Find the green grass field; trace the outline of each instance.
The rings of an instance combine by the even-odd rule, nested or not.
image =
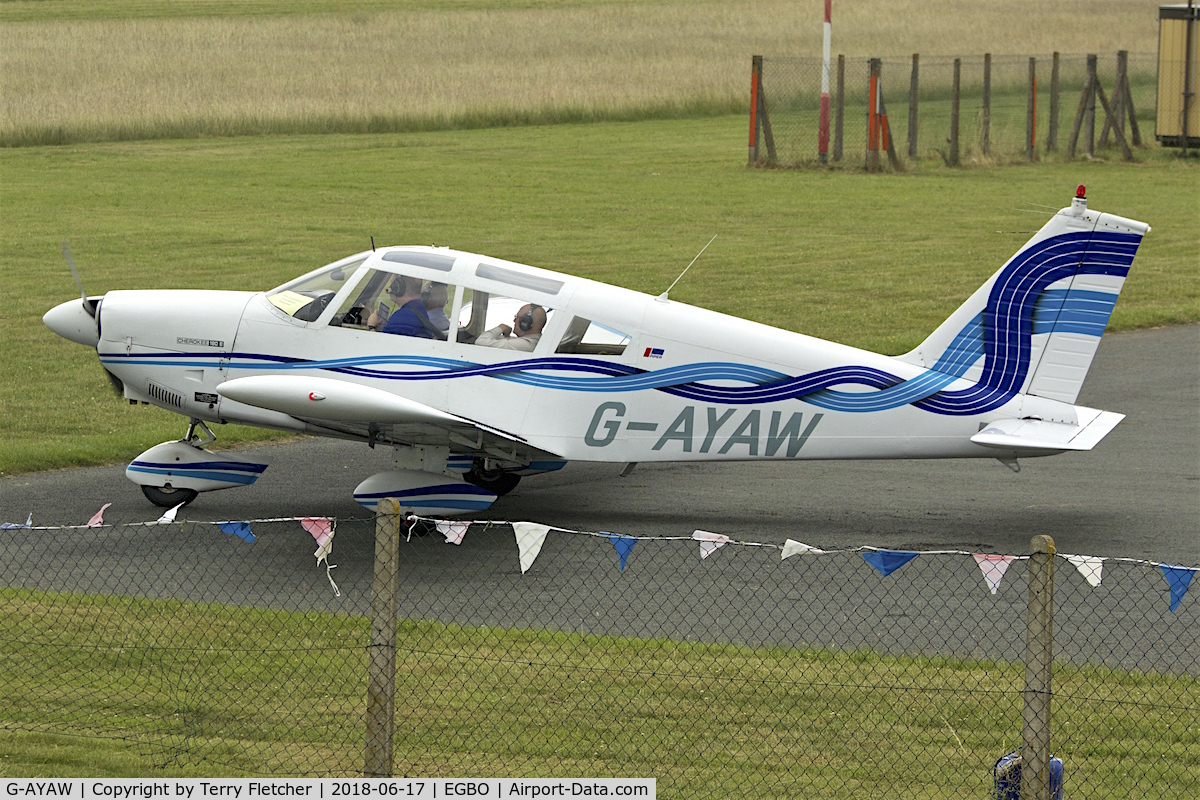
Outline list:
[[[1023,665],[970,659],[886,657],[870,653],[751,647],[404,622],[398,636],[396,774],[434,776],[656,776],[661,797],[792,796],[985,797],[994,759],[1013,748],[1019,727]],[[5,713],[15,730],[0,735],[0,773],[9,776],[234,776],[279,772],[344,775],[361,770],[368,623],[363,618],[121,598],[89,598],[7,589],[1,595],[9,622],[0,656],[11,703],[37,696],[38,704]],[[1134,786],[1147,797],[1168,797],[1171,785],[1195,784],[1194,734],[1183,717],[1200,702],[1200,686],[1195,679],[1060,667],[1055,674],[1056,749],[1070,764],[1071,785],[1091,799],[1125,797]],[[54,735],[68,726],[74,736]],[[1135,690],[1139,703],[1124,702]]]
[[[375,242],[446,245],[593,278],[656,294],[666,288],[714,233],[718,238],[672,293],[674,299],[894,355],[917,345],[1085,182],[1092,207],[1148,221],[1154,228],[1144,241],[1109,328],[1117,330],[1200,321],[1197,254],[1200,250],[1199,166],[1157,151],[1146,152],[1138,164],[1103,161],[956,170],[928,165],[901,175],[746,169],[744,162],[746,122],[740,115],[713,118],[380,135],[281,136],[0,149],[0,243],[7,269],[9,299],[0,313],[0,473],[127,460],[152,444],[182,435],[185,421],[154,409],[129,407],[112,394],[92,351],[57,338],[39,322],[44,311],[77,293],[59,249],[67,238],[90,294],[121,288],[265,289]],[[230,426],[218,431],[222,446],[270,435]]]

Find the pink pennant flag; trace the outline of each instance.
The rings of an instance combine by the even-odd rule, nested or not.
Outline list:
[[[96,514],[92,516],[87,525],[88,528],[103,527],[103,515],[105,510],[111,506],[111,503],[105,503]]]
[[[1069,561],[1093,588],[1101,585],[1103,563],[1104,559],[1100,557],[1064,554],[1065,558]]]
[[[700,530],[694,530],[692,537],[693,539],[699,541],[701,550],[701,558],[705,559],[719,548],[732,541],[729,537],[723,534],[716,533]]]
[[[1017,558],[1014,556],[975,553],[973,556],[977,563],[992,595],[996,595],[1004,575],[1008,567]]]
[[[435,523],[438,531],[444,535],[446,542],[457,545],[461,545],[470,524],[469,522],[457,521],[448,521],[442,520]]]
[[[340,598],[340,589],[332,578],[331,569],[337,566],[329,563],[328,559],[331,553],[336,521],[329,518],[301,518],[300,522],[303,528],[316,540],[318,547],[314,554],[318,565],[324,560],[327,572],[327,577],[336,596]]]

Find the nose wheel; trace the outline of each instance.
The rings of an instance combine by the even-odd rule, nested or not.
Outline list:
[[[190,489],[142,485],[141,489],[148,500],[156,506],[164,508],[172,508],[181,504],[186,505],[194,501],[200,492]]]

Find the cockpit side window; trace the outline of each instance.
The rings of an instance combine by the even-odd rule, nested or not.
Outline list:
[[[459,326],[458,337],[459,342],[504,349],[531,352],[536,348],[542,330],[554,314],[554,309],[543,306],[536,301],[478,290],[465,289],[458,321]]]
[[[347,280],[366,259],[365,256],[350,260],[343,260],[317,271],[301,277],[267,293],[267,300],[282,311],[296,319],[307,322],[316,320]]]
[[[414,293],[419,286],[420,310],[412,319],[420,321],[420,325],[409,330],[407,334],[427,338],[446,338],[449,330],[449,317],[454,303],[456,287],[446,283],[422,279],[401,273],[384,270],[370,270],[341,304],[330,323],[335,326],[363,330],[370,329],[389,332],[386,327],[391,315],[397,311],[397,299],[411,287]],[[427,318],[430,325],[426,327],[421,317]]]
[[[616,355],[621,355],[632,339],[629,335],[612,327],[576,315],[567,327],[555,352],[561,354]]]

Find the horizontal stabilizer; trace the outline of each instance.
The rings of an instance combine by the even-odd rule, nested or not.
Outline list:
[[[990,422],[983,431],[971,437],[972,442],[990,447],[1012,450],[1090,450],[1125,417],[1121,414],[1077,407],[1082,424],[1074,424],[1033,419],[1003,419]]]
[[[217,392],[222,396],[249,405],[276,411],[303,419],[316,419],[340,422],[378,423],[422,423],[439,424],[462,423],[459,418],[413,400],[376,388],[336,379],[302,376],[259,375],[233,379],[218,385]]]

